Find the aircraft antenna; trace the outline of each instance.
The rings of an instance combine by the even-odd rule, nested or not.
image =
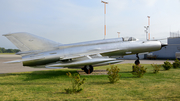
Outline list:
[[[109,3],[101,0],[101,3],[104,3],[104,40],[106,37],[106,4],[107,4]]]

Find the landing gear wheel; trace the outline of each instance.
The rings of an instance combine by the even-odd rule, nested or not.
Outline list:
[[[84,68],[84,73],[85,71],[88,75],[89,74],[93,72],[93,66],[91,65],[85,65]]]

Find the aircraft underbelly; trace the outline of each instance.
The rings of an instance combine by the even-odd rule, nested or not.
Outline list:
[[[126,54],[124,53],[127,51],[123,50],[120,50],[112,52],[103,53],[100,55],[107,56],[114,56]]]
[[[55,57],[57,58],[51,58],[45,59],[47,58],[42,59],[32,60],[28,61],[24,61],[23,64],[23,66],[34,66],[43,65],[55,62],[59,61],[59,58]]]

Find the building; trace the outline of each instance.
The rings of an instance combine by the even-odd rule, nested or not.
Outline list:
[[[175,33],[171,33],[170,31],[170,36],[167,40],[168,46],[163,47],[161,50],[154,52],[151,53],[155,56],[157,57],[155,58],[162,59],[175,59],[176,58],[176,54],[180,52],[180,36],[179,32]]]

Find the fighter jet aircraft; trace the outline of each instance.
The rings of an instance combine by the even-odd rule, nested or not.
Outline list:
[[[7,37],[16,47],[20,49],[20,52],[16,53],[17,55],[21,55],[22,59],[21,60],[17,60],[6,62],[7,63],[11,63],[22,62],[24,67],[25,66],[36,67],[42,66],[47,67],[60,67],[77,68],[81,68],[88,74],[93,72],[93,68],[94,66],[98,66],[112,64],[120,62],[124,60],[116,60],[116,58],[109,58],[112,56],[121,56],[133,54],[136,54],[138,59],[138,54],[140,53],[156,51],[161,49],[164,45],[159,41],[138,41],[136,38],[132,37],[123,37],[119,38],[107,39],[91,41],[77,43],[69,44],[63,44],[48,40],[44,38],[33,35],[28,33],[20,32],[19,33],[15,33],[5,34],[3,36]]]

